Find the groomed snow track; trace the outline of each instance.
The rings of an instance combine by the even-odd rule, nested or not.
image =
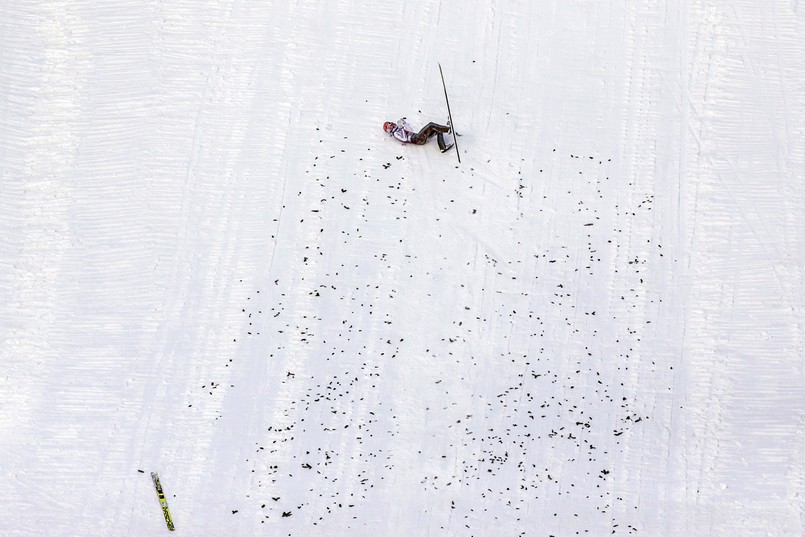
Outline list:
[[[159,471],[178,534],[324,536],[802,535],[805,531],[804,195],[805,15],[797,0],[561,1],[496,0],[174,1],[61,2],[34,0],[0,5],[0,474],[0,536],[142,536],[167,531],[148,473]],[[405,116],[415,125],[447,118],[436,61],[443,65],[461,138],[462,166],[435,148],[400,146],[382,135],[381,122]]]

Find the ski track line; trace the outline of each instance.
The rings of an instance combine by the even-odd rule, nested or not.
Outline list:
[[[688,459],[700,460],[701,473],[688,497],[698,498],[708,514],[691,512],[685,526],[692,529],[706,516],[715,534],[729,534],[735,520],[748,530],[784,534],[795,530],[798,524],[790,511],[791,485],[776,488],[769,483],[795,483],[796,475],[782,476],[759,483],[753,478],[760,469],[777,472],[774,461],[796,459],[797,455],[785,447],[802,440],[802,428],[786,428],[784,416],[801,416],[802,398],[798,383],[780,372],[793,366],[790,342],[801,340],[800,329],[781,312],[798,310],[788,297],[801,296],[796,287],[771,260],[783,258],[782,252],[797,239],[787,235],[788,226],[779,226],[782,232],[773,237],[763,233],[778,208],[787,204],[775,186],[790,167],[792,153],[779,151],[775,146],[787,147],[792,140],[768,140],[764,129],[750,136],[743,124],[736,121],[738,107],[763,115],[765,122],[782,125],[767,132],[787,132],[785,114],[785,87],[781,82],[758,85],[756,64],[782,72],[787,66],[775,65],[777,45],[757,46],[765,40],[758,32],[758,21],[776,15],[741,3],[726,10],[720,2],[702,2],[698,7],[720,18],[709,41],[710,50],[699,55],[708,74],[695,88],[697,96],[704,86],[705,99],[695,120],[701,142],[691,169],[698,171],[695,210],[697,221],[691,251],[690,335],[686,335],[687,356],[699,357],[685,367],[692,379],[688,409],[710,404],[704,440],[687,448]],[[755,494],[762,494],[771,511],[778,513],[770,518],[746,503]],[[726,50],[731,45],[749,67],[748,73],[734,69]],[[722,497],[739,498],[745,509],[733,510],[723,503]],[[766,306],[768,300],[779,301],[783,310]],[[789,43],[789,35],[777,35],[779,43]],[[746,485],[737,485],[733,478],[741,474]],[[730,247],[742,250],[739,257],[729,254]],[[766,402],[774,392],[774,412]],[[765,310],[763,322],[753,312]],[[756,455],[748,462],[747,450]]]

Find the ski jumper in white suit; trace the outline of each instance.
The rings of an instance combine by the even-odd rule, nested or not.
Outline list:
[[[401,118],[396,123],[387,121],[384,125],[384,131],[396,139],[403,143],[410,143],[418,145],[424,145],[433,135],[437,135],[437,142],[442,152],[448,150],[452,145],[445,144],[443,133],[451,132],[449,127],[432,122],[429,123],[418,132],[414,132],[411,126],[407,123],[406,118]]]

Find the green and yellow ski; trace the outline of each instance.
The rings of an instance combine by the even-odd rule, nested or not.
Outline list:
[[[162,510],[165,521],[169,530],[174,531],[175,529],[165,496],[157,473],[152,471],[151,475],[158,497]]]

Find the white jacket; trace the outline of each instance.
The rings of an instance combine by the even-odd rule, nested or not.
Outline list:
[[[396,126],[390,134],[392,136],[404,143],[410,143],[412,137],[416,134],[408,123],[407,124],[406,118],[401,118],[396,122]]]

